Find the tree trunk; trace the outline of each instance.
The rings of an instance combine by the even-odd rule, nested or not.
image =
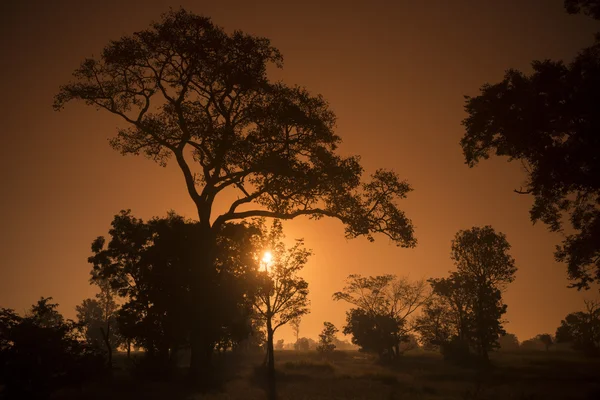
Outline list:
[[[192,303],[192,316],[190,344],[191,348],[190,369],[190,378],[194,381],[198,382],[201,386],[205,386],[211,382],[213,372],[211,367],[212,355],[214,348],[214,344],[211,339],[210,334],[210,328],[207,329],[205,322],[206,314],[204,310],[209,307],[214,307],[210,294],[200,288],[200,282],[209,278],[214,269],[214,255],[216,244],[215,238],[208,224],[204,224],[200,237],[200,242],[197,251],[197,265],[192,274],[192,281],[190,284]]]
[[[127,356],[128,360],[130,358],[131,348],[131,340],[129,339],[128,338],[126,342],[127,346]]]
[[[276,380],[275,371],[274,348],[274,332],[272,328],[271,320],[267,318],[267,354],[268,358],[267,367],[268,394],[270,400],[276,399]]]
[[[107,328],[106,332],[102,327],[101,329],[100,327],[103,338],[105,344],[107,348],[107,352],[108,360],[107,362],[109,369],[112,369],[112,347],[110,341],[110,321],[107,321]]]

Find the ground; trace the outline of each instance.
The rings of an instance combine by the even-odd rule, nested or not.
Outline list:
[[[336,352],[329,361],[322,360],[316,352],[277,351],[276,358],[278,376],[277,389],[278,399],[300,400],[305,399],[325,400],[334,399],[470,399],[492,400],[509,399],[529,400],[546,399],[600,399],[600,359],[589,359],[572,352],[532,352],[496,353],[492,355],[493,367],[488,370],[457,367],[444,362],[439,354],[420,351],[407,352],[396,364],[382,365],[373,357],[357,352]],[[200,394],[189,388],[179,376],[168,382],[153,379],[132,377],[126,366],[126,359],[122,356],[117,357],[117,364],[113,375],[76,389],[66,390],[56,394],[55,399],[205,399],[209,400],[240,399],[266,399],[263,381],[263,371],[257,367],[263,359],[262,355],[238,357],[220,355],[216,361],[229,367],[219,369],[226,380],[220,388],[206,394]]]

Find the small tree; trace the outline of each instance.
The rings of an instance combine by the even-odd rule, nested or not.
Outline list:
[[[443,344],[449,341],[452,335],[456,335],[458,324],[455,323],[458,316],[448,304],[443,297],[436,295],[424,306],[423,311],[415,320],[414,325],[414,330],[419,333],[421,341],[425,348],[438,349]]]
[[[273,385],[275,380],[274,335],[277,329],[291,321],[308,313],[308,283],[302,278],[298,274],[304,267],[311,253],[304,248],[303,240],[297,240],[295,245],[287,250],[282,242],[283,236],[281,221],[274,220],[270,231],[265,237],[262,248],[269,249],[269,259],[264,259],[262,269],[258,274],[256,293],[253,302],[257,317],[265,322],[267,334],[267,364],[269,380]]]
[[[462,285],[461,296],[467,295],[469,305],[471,309],[470,343],[476,348],[484,361],[489,361],[488,352],[498,346],[498,337],[505,333],[502,327],[501,317],[506,311],[506,305],[502,304],[501,292],[507,284],[513,281],[517,269],[513,257],[509,254],[510,246],[504,234],[498,233],[490,226],[474,227],[468,230],[459,231],[452,242],[451,251],[451,257],[458,269],[453,279]]]
[[[96,350],[79,339],[78,325],[70,320],[65,320],[57,310],[58,304],[52,303],[50,298],[42,298],[22,317],[10,310],[0,308],[0,383],[6,385],[2,393],[6,398],[28,399],[33,398],[47,398],[54,391],[64,386],[77,384],[99,372],[103,365],[103,360]]]
[[[97,284],[100,290],[95,299],[85,299],[80,306],[76,306],[77,317],[83,328],[85,337],[89,344],[105,350],[107,355],[107,364],[111,369],[113,351],[123,342],[118,330],[117,319],[117,314],[118,306],[115,300],[116,294],[114,289],[112,289],[108,281],[99,279],[94,281],[92,278],[92,282]]]
[[[345,301],[357,307],[347,311],[344,334],[349,334],[353,336],[352,343],[358,345],[365,351],[374,352],[382,356],[398,357],[400,353],[399,346],[410,330],[408,318],[429,300],[430,294],[426,282],[422,280],[413,282],[404,277],[398,277],[394,275],[388,275],[364,277],[360,275],[350,275],[346,281],[346,285],[342,291],[334,293],[333,299]]]
[[[546,351],[548,351],[550,346],[554,345],[554,341],[551,335],[546,333],[547,334],[540,334],[535,337],[539,340],[540,340],[540,342],[544,344]]]
[[[336,334],[339,330],[330,322],[324,322],[324,328],[319,335],[319,343],[317,347],[317,351],[322,355],[326,356],[332,353],[336,347],[334,343]]]
[[[306,338],[299,338],[294,345],[294,349],[298,351],[301,351],[306,352],[310,350],[311,344],[310,339]]]
[[[291,320],[290,321],[290,325],[294,334],[296,338],[296,342],[298,341],[300,329],[301,319],[301,317],[296,317]]]
[[[570,343],[574,350],[580,351],[589,356],[600,356],[600,301],[585,301],[586,311],[571,313],[562,321],[556,332],[556,343]]]
[[[511,333],[506,333],[500,337],[498,341],[499,346],[499,350],[504,351],[514,351],[519,350],[520,346],[518,339],[516,335]]]

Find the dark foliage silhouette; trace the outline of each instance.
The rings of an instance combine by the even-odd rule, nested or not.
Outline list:
[[[216,240],[215,268],[198,269],[198,262],[204,238],[198,225],[171,212],[166,218],[155,218],[148,222],[133,217],[129,211],[123,211],[114,217],[109,233],[111,240],[107,243],[103,237],[97,238],[92,245],[93,255],[89,260],[93,265],[92,280],[106,280],[126,300],[118,314],[121,334],[143,348],[147,357],[158,359],[158,365],[165,366],[176,362],[178,351],[189,344],[189,338],[194,318],[199,318],[203,327],[201,341],[208,360],[215,348],[237,344],[251,332],[249,320],[257,266],[254,258],[252,236],[259,232],[246,224],[224,224]],[[194,304],[195,314],[190,315],[191,303],[200,299],[191,295],[192,276],[203,278],[195,284],[202,291],[201,303]],[[210,375],[208,371],[202,379],[209,379]]]
[[[110,286],[109,282],[98,279],[95,281],[100,289],[95,299],[85,299],[82,304],[76,307],[78,322],[79,322],[86,341],[89,345],[105,351],[107,355],[107,362],[109,367],[112,367],[112,356],[114,351],[122,344],[124,344],[117,325],[117,314],[118,306],[115,300],[116,294],[114,289]]]
[[[301,321],[301,317],[296,317],[291,320],[290,321],[289,323],[291,327],[293,332],[297,342],[298,340],[300,331]]]
[[[377,314],[372,314],[362,309],[354,308],[347,312],[346,319],[346,324],[343,329],[343,333],[347,335],[352,335],[352,343],[360,347],[360,351],[375,353],[382,359],[388,359],[397,357],[401,354],[395,350],[407,337],[404,330],[404,322],[392,316]]]
[[[504,334],[501,317],[506,311],[507,306],[502,302],[501,290],[509,283],[513,281],[516,268],[512,256],[508,253],[510,246],[503,234],[495,232],[493,228],[487,226],[482,228],[477,227],[458,232],[452,242],[451,257],[457,268],[457,272],[452,272],[448,278],[431,279],[430,281],[435,297],[425,308],[423,315],[417,319],[416,326],[425,342],[431,345],[441,346],[442,351],[451,358],[468,358],[469,347],[473,349],[486,364],[489,360],[489,351],[498,347],[498,338]]]
[[[519,350],[520,346],[519,341],[516,335],[511,333],[506,333],[500,336],[498,340],[499,348],[500,351],[514,351]]]
[[[335,117],[322,96],[314,96],[304,89],[270,82],[267,76],[267,66],[282,67],[282,56],[270,43],[268,39],[245,34],[239,31],[229,34],[206,18],[180,10],[164,14],[161,20],[147,29],[111,42],[97,59],[87,58],[74,73],[75,81],[61,87],[53,105],[58,111],[69,101],[77,100],[120,117],[128,124],[112,140],[112,146],[123,154],[144,155],[162,165],[174,158],[182,172],[187,190],[197,209],[203,248],[199,251],[198,268],[192,269],[190,313],[203,313],[195,306],[204,303],[201,287],[202,275],[214,267],[215,238],[225,222],[252,217],[269,217],[289,219],[304,215],[317,219],[325,216],[337,218],[345,223],[347,237],[366,236],[372,241],[374,233],[385,234],[401,247],[415,246],[411,221],[397,208],[396,201],[403,198],[412,188],[391,171],[377,170],[369,183],[361,183],[362,168],[357,157],[343,157],[335,153],[341,139],[334,133]],[[202,318],[192,318],[192,374],[208,366],[203,336]],[[239,196],[222,215],[214,215],[212,207],[218,195],[226,189],[237,191]]]
[[[545,350],[548,351],[550,347],[554,344],[554,341],[551,335],[546,333],[547,334],[540,334],[535,337],[539,340],[540,340],[545,347]]]
[[[24,399],[29,398],[48,398],[53,391],[65,386],[82,383],[86,379],[99,374],[102,370],[104,362],[103,356],[92,347],[79,340],[79,326],[71,320],[66,321],[57,310],[57,304],[51,303],[52,297],[40,299],[31,309],[26,316],[22,317],[8,309],[0,309],[0,379],[6,387],[3,393],[8,398]]]
[[[556,343],[570,343],[574,349],[582,352],[587,355],[596,357],[600,356],[600,302],[596,301],[586,301],[586,310],[569,314],[561,323],[556,332]]]
[[[581,12],[596,19],[600,19],[600,0],[565,0],[564,5],[568,13],[572,14],[576,14]]]
[[[319,339],[318,343],[317,350],[322,356],[328,356],[334,351],[336,347],[335,342],[336,337],[335,336],[339,330],[330,322],[324,322],[324,327],[322,331],[319,335]]]
[[[343,329],[344,334],[353,336],[352,343],[360,346],[363,351],[376,353],[382,358],[396,358],[400,356],[400,343],[405,340],[411,328],[407,319],[417,310],[428,301],[429,295],[426,282],[422,281],[411,282],[406,278],[400,278],[393,275],[386,275],[371,277],[363,277],[359,275],[350,275],[346,281],[346,285],[342,291],[334,293],[333,300],[343,300],[357,307],[348,311],[346,317],[346,325]]]
[[[466,97],[465,111],[469,114],[463,121],[466,131],[461,143],[466,162],[471,167],[492,154],[521,162],[527,175],[525,187],[515,191],[522,194],[532,194],[535,200],[530,212],[532,222],[542,221],[553,231],[562,231],[564,217],[568,217],[573,233],[568,233],[554,254],[556,259],[567,264],[569,277],[576,288],[589,288],[589,283],[600,279],[600,162],[597,155],[600,151],[599,118],[600,94],[600,40],[593,45],[582,50],[570,64],[548,60],[532,62],[533,73],[529,75],[514,69],[508,70],[500,83],[483,85],[477,97]],[[564,3],[570,12],[577,12],[581,9],[598,18],[598,1],[568,1]]]

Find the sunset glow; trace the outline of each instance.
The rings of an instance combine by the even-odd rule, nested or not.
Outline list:
[[[272,261],[272,253],[269,251],[265,251],[265,252],[261,261],[263,265],[265,270],[268,270],[268,268],[270,265]]]

